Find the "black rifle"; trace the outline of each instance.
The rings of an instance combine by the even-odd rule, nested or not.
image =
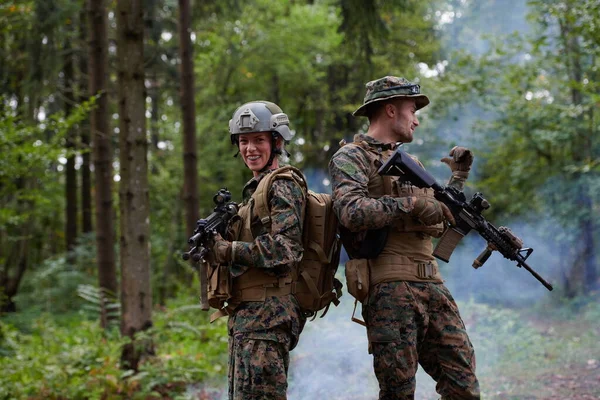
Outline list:
[[[443,186],[437,183],[434,177],[430,174],[407,154],[397,149],[393,154],[377,172],[381,175],[399,176],[402,182],[409,182],[416,187],[433,189],[435,198],[446,205],[450,210],[455,219],[456,224],[445,231],[435,248],[433,255],[443,261],[448,262],[452,253],[462,238],[472,230],[476,231],[489,243],[483,251],[473,262],[473,268],[481,268],[495,249],[506,258],[517,262],[517,266],[525,268],[530,273],[550,291],[554,288],[531,268],[527,265],[526,260],[533,251],[533,248],[523,248],[523,242],[506,227],[497,228],[482,216],[482,212],[491,206],[481,193],[475,193],[468,202],[463,192],[451,186]]]
[[[222,188],[213,196],[213,201],[216,205],[213,211],[207,218],[199,219],[196,224],[196,227],[188,242],[192,247],[186,252],[182,254],[182,259],[187,260],[191,259],[196,263],[200,262],[197,270],[199,274],[201,290],[201,310],[209,310],[207,295],[207,279],[206,266],[204,259],[213,243],[214,236],[218,233],[225,237],[230,220],[237,215],[238,209],[237,203],[231,201],[231,194],[226,188]]]

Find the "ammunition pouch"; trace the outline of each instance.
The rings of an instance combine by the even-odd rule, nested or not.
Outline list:
[[[269,275],[258,269],[251,269],[233,280],[232,291],[232,295],[229,302],[235,304],[247,301],[265,301],[266,298],[273,296],[282,296],[295,293],[297,279],[293,279],[291,274],[280,278]]]
[[[348,291],[354,298],[362,303],[368,298],[370,284],[369,273],[369,265],[367,259],[354,259],[347,262],[345,266],[345,271],[346,283]]]
[[[231,297],[232,289],[228,265],[207,265],[208,283],[208,300],[210,307],[217,309],[223,308],[225,304]]]

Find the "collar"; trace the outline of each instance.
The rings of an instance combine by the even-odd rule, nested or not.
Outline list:
[[[268,174],[272,172],[272,171],[276,169],[274,168],[263,172],[249,180],[244,186],[243,190],[242,191],[242,196],[243,200],[245,200],[250,197],[251,197],[257,187],[259,182]]]
[[[356,134],[354,137],[354,142],[366,142],[370,147],[374,147],[381,151],[394,150],[402,144],[401,142],[383,143],[372,137],[366,134]]]

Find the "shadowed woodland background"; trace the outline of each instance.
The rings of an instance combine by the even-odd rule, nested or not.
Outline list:
[[[507,225],[534,251],[528,263],[555,286],[548,292],[531,275],[495,254],[480,271],[469,266],[486,244],[472,233],[441,269],[459,305],[477,354],[477,363],[484,399],[599,399],[600,393],[598,226],[600,183],[600,5],[597,0],[402,0],[224,1],[164,0],[0,0],[0,365],[0,399],[221,399],[226,386],[227,338],[224,320],[211,324],[198,305],[198,284],[192,266],[180,259],[197,219],[212,212],[212,197],[220,187],[229,187],[236,202],[250,174],[229,141],[228,121],[238,105],[258,98],[275,102],[289,115],[295,136],[289,147],[290,162],[304,169],[313,190],[330,192],[326,165],[341,141],[366,130],[366,121],[350,115],[362,102],[366,81],[391,74],[418,81],[433,103],[419,112],[420,125],[406,150],[416,154],[441,183],[450,173],[439,161],[456,144],[471,147],[477,156],[466,192],[482,191],[492,205],[486,216],[496,225]],[[292,357],[289,399],[373,399],[378,396],[363,328],[350,322],[353,301],[346,293],[339,308],[308,324]],[[418,374],[418,399],[437,399],[432,379],[422,373]]]

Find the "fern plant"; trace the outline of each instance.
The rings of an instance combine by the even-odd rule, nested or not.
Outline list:
[[[82,307],[84,311],[99,319],[102,327],[109,327],[118,326],[120,318],[121,305],[115,294],[106,288],[102,288],[87,284],[80,284],[77,289],[77,295],[87,301]]]

